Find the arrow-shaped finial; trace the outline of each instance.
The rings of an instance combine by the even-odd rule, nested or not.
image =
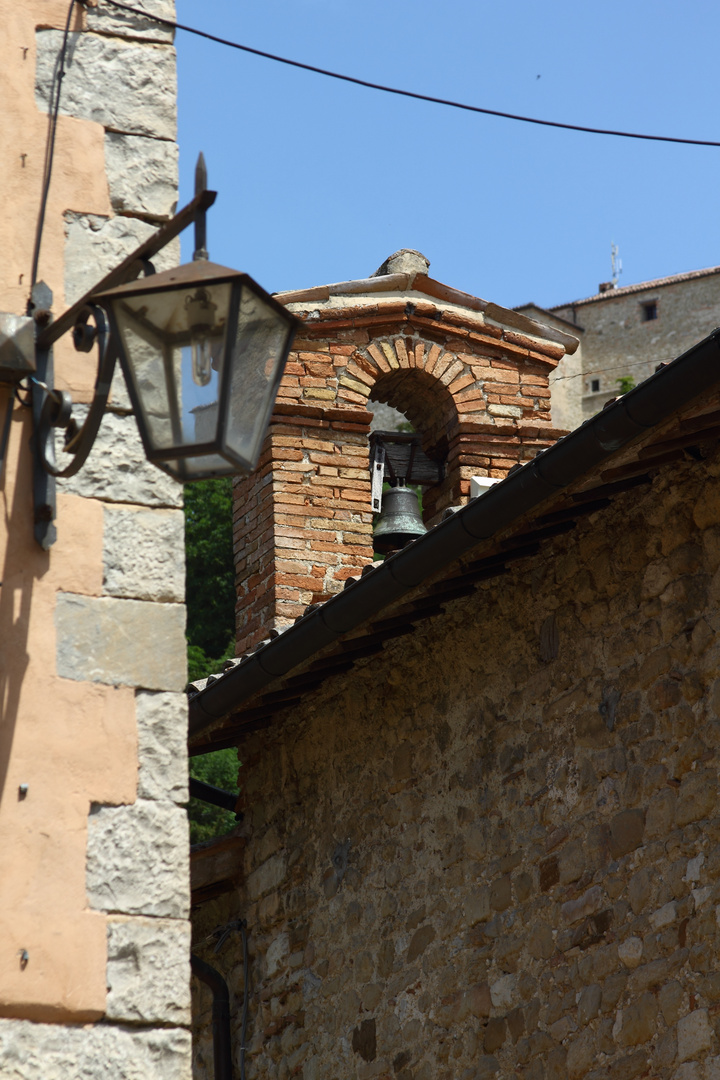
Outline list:
[[[204,154],[200,151],[197,161],[195,171],[195,195],[199,194],[203,191],[207,189],[207,169]]]
[[[195,224],[195,249],[193,257],[193,261],[208,260],[208,253],[206,243],[206,210],[196,211]],[[203,153],[199,152],[195,170],[195,197],[207,189],[207,169]]]

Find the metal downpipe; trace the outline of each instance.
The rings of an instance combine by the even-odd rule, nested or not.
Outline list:
[[[213,996],[212,1021],[214,1065],[214,1080],[232,1080],[232,1061],[229,1002],[229,993],[226,981],[218,971],[195,954],[191,954],[191,968],[193,973],[211,989]]]

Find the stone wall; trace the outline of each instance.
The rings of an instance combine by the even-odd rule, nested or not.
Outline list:
[[[578,337],[579,345],[574,353],[563,356],[555,369],[549,373],[549,386],[551,397],[552,420],[555,427],[571,431],[580,426],[584,419],[582,404],[584,368],[582,346],[584,335],[583,326],[576,326],[562,318],[558,318],[551,312],[532,303],[519,306],[514,310],[529,317],[540,323]]]
[[[654,372],[658,364],[671,361],[702,339],[720,324],[720,272],[716,271],[683,280],[666,279],[629,291],[624,289],[610,290],[596,299],[553,308],[551,313],[582,326],[582,378],[572,381],[582,394],[583,420],[598,412],[607,400],[619,395],[618,378],[631,376],[637,385]],[[655,303],[657,317],[646,321],[643,316],[644,305]],[[600,383],[597,391],[592,388],[593,379]]]
[[[400,410],[423,436],[423,450],[445,467],[444,479],[422,491],[425,523],[434,525],[448,506],[458,506],[468,499],[472,475],[503,477],[513,465],[531,458],[561,434],[551,426],[548,376],[565,352],[564,346],[501,326],[457,303],[446,307],[410,291],[399,297],[358,297],[353,305],[318,310],[313,303],[287,303],[305,322],[285,369],[265,446],[256,473],[235,485],[234,543],[237,584],[237,650],[239,655],[274,630],[290,625],[309,605],[328,598],[373,558],[368,435],[372,418],[366,407],[370,397]]]
[[[182,491],[146,461],[120,376],[93,451],[78,476],[58,484],[57,542],[47,554],[33,542],[28,419],[17,405],[2,488],[0,627],[0,840],[4,853],[0,895],[0,1075],[15,1080],[99,1077],[181,1080],[189,1075],[189,899],[187,795]],[[170,32],[148,19],[75,6],[39,274],[54,292],[54,311],[59,314],[175,211],[178,149],[175,142],[175,55]],[[0,143],[13,213],[3,231],[2,307],[20,313],[27,299],[33,228],[39,199],[49,90],[68,4],[36,0],[21,6],[1,0],[0,16],[9,33],[7,79],[12,88]],[[91,399],[96,357],[75,353],[65,338],[55,349],[56,383],[81,403]],[[168,0],[142,0],[140,7],[172,17],[175,6]],[[179,248],[173,244],[156,261],[158,269],[178,263]]]
[[[306,699],[274,727],[248,735],[239,748],[247,845],[244,883],[238,893],[200,907],[194,929],[197,949],[210,959],[210,932],[239,915],[249,922],[251,993],[247,1078],[450,1080],[632,1080],[709,1080],[720,1075],[720,821],[718,799],[720,732],[720,493],[720,454],[708,462],[677,464],[658,474],[652,486],[617,497],[613,504],[463,600]],[[212,960],[229,978],[236,1064],[244,977],[239,939],[232,935]],[[211,1077],[210,996],[198,988],[194,1077]]]

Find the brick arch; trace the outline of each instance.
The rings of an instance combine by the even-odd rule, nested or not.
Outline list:
[[[443,464],[447,462],[452,436],[457,428],[457,407],[449,390],[432,375],[421,369],[402,369],[380,375],[371,392],[372,399],[389,405],[405,415],[417,432],[421,433],[423,450],[432,458]],[[430,488],[425,489],[423,499],[423,515],[427,524],[436,516],[446,485],[444,480]]]
[[[453,398],[447,389],[430,375],[420,370],[401,370],[383,375],[376,381],[370,395],[372,399],[389,405],[405,415],[415,429],[423,435],[423,447],[429,455],[447,456],[448,434],[457,426],[457,408]]]
[[[356,403],[371,396],[384,401],[406,414],[419,429],[428,430],[441,423],[445,426],[458,421],[460,414],[477,411],[479,406],[486,407],[481,392],[472,396],[480,405],[470,406],[471,396],[467,391],[485,375],[481,359],[469,353],[460,354],[444,348],[439,344],[414,338],[398,336],[374,342],[354,353],[339,381],[338,399]],[[379,397],[380,388],[395,398]],[[415,377],[411,381],[402,376],[410,371]],[[417,412],[417,423],[410,415],[410,410]]]
[[[429,456],[446,463],[445,480],[424,492],[423,511],[426,523],[434,523],[443,508],[468,492],[460,490],[458,468],[461,456],[460,419],[476,421],[478,412],[487,408],[481,380],[486,373],[479,358],[469,353],[457,353],[436,343],[400,336],[375,341],[352,356],[339,383],[339,399],[350,393],[383,402],[401,411],[423,437],[423,448]],[[354,380],[355,386],[348,386],[348,378]]]

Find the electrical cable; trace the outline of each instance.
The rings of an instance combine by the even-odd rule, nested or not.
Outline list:
[[[116,0],[104,0],[115,8],[155,21],[160,24],[198,36],[210,41],[266,59],[342,81],[383,92],[462,110],[531,124],[586,133],[669,143],[716,147],[720,147],[720,141],[705,140],[656,135],[593,127],[540,119],[477,106],[376,83],[263,51],[136,8]]]
[[[245,1065],[247,1027],[250,990],[249,983],[249,956],[247,936],[247,924],[245,920],[240,920],[243,951],[243,976],[244,980],[243,1003],[241,1026],[240,1065],[240,1080],[246,1080]]]
[[[51,88],[48,113],[49,117],[43,172],[43,184],[34,245],[31,278],[31,289],[36,284],[43,229],[52,172],[62,81],[65,75],[65,60],[71,20],[75,4],[79,0],[70,0],[64,31],[62,44]]]
[[[14,393],[15,398],[23,408],[32,408],[32,392],[31,387],[19,383],[15,386]],[[25,396],[21,396],[21,389],[22,391]]]
[[[676,357],[671,356],[663,359],[642,360],[628,361],[618,361],[616,365],[598,369],[593,369],[587,372],[583,371],[568,375],[558,376],[552,382],[557,382],[581,377],[585,376],[589,378],[599,374],[621,370],[650,363],[661,364],[672,362]]]

